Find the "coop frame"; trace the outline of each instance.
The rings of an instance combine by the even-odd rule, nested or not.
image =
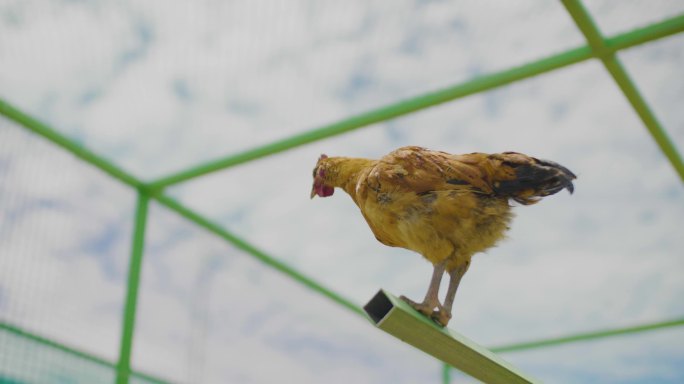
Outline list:
[[[31,132],[45,139],[138,192],[127,281],[118,361],[112,361],[24,329],[17,325],[0,320],[0,330],[93,363],[115,370],[117,384],[128,383],[131,376],[155,383],[167,383],[165,379],[147,373],[131,370],[131,352],[133,346],[138,294],[149,202],[153,200],[198,226],[214,234],[268,266],[363,318],[367,316],[361,307],[307,275],[224,228],[218,224],[165,194],[164,189],[210,173],[220,171],[317,141],[399,117],[437,105],[493,89],[590,60],[599,60],[613,79],[679,177],[684,181],[684,162],[678,150],[628,74],[617,55],[620,51],[661,39],[684,31],[684,14],[609,37],[604,37],[584,5],[578,0],[563,0],[562,4],[586,39],[587,44],[519,66],[478,77],[468,81],[403,100],[327,125],[195,166],[155,180],[142,180],[34,117],[13,106],[9,101],[0,99],[0,114]],[[618,336],[684,325],[684,317],[621,328],[607,329],[558,337],[489,347],[491,353],[503,353]],[[450,365],[443,364],[442,379],[445,384],[450,382]]]

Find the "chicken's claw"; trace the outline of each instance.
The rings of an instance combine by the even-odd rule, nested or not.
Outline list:
[[[422,303],[418,303],[402,295],[400,299],[404,301],[417,311],[425,315],[426,316],[430,317],[434,311],[434,306],[429,306],[431,305],[424,302]]]
[[[403,295],[399,298],[408,304],[417,311],[421,313],[427,317],[431,319],[441,326],[446,326],[451,318],[451,314],[445,311],[441,304],[439,302],[435,303],[425,303],[427,302],[417,303]],[[435,308],[439,308],[436,311]]]
[[[446,327],[452,316],[451,314],[446,311],[442,309],[440,310],[433,311],[430,317],[434,321],[438,324],[443,327]]]

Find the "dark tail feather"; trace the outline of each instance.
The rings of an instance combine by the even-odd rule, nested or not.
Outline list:
[[[519,163],[506,162],[503,164],[513,167],[516,175],[515,179],[500,181],[495,188],[495,193],[511,198],[520,203],[526,205],[533,204],[539,201],[541,197],[548,196],[556,193],[566,188],[571,194],[574,192],[574,186],[572,180],[576,179],[576,175],[565,167],[552,161],[533,159],[533,162]]]

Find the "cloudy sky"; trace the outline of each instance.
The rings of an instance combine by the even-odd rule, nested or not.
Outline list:
[[[511,2],[479,1],[96,1],[0,0],[0,97],[142,179],[150,181],[199,164],[343,119],[349,116],[583,45],[585,41],[560,3],[540,0]],[[515,150],[562,163],[579,175],[574,196],[562,192],[533,207],[519,207],[508,241],[475,259],[459,290],[450,327],[483,345],[490,346],[683,317],[684,190],[683,185],[601,64],[593,60],[206,176],[169,188],[166,193],[361,306],[380,288],[420,299],[427,286],[432,268],[416,254],[378,244],[350,199],[341,192],[328,199],[309,200],[311,170],[319,154],[376,157],[402,145],[420,145],[456,153]],[[177,382],[312,383],[440,382],[440,363],[376,330],[363,319],[285,277],[157,204],[151,203],[132,367]],[[0,319],[114,361],[117,356],[135,200],[134,191],[0,117]],[[684,381],[684,329],[672,330],[504,355],[505,359],[547,382],[585,382],[676,383]],[[618,55],[678,147],[684,149],[684,35],[623,51]],[[111,382],[111,373],[75,362],[0,332],[0,376],[30,381]],[[607,37],[684,13],[683,1],[587,1],[586,5]],[[454,373],[454,382],[469,381]]]

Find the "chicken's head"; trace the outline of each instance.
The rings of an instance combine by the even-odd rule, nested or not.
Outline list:
[[[324,153],[319,158],[315,168],[313,172],[313,179],[314,179],[311,193],[310,197],[314,198],[315,196],[326,197],[333,195],[334,191],[334,187],[326,183],[326,163],[324,160],[328,158]]]

